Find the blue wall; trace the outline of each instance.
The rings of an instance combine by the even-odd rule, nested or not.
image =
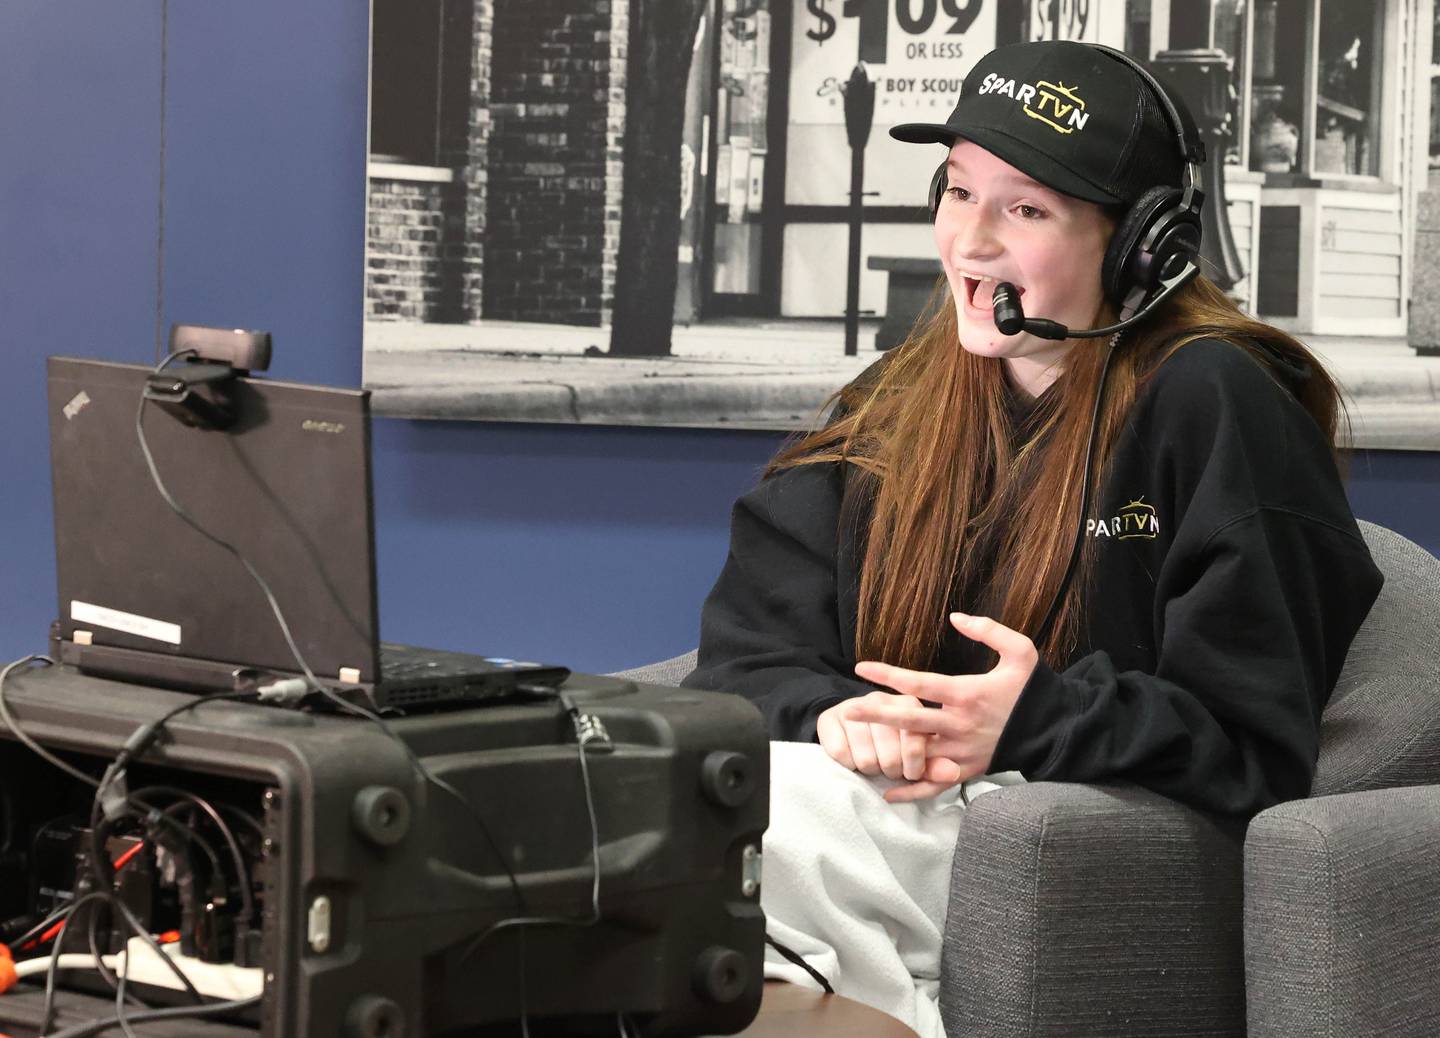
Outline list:
[[[165,48],[163,326],[175,321],[267,328],[276,336],[276,377],[353,385],[360,379],[368,4],[350,0],[251,0],[245,4],[112,0],[9,0],[0,7],[0,411],[1,415],[0,660],[42,649],[55,604],[43,367],[46,354],[94,355],[146,363],[156,359],[157,264],[162,141],[162,44]],[[700,602],[724,557],[729,505],[779,442],[772,433],[376,421],[376,503],[382,631],[390,639],[551,659],[586,671],[615,669],[677,653],[693,645]],[[1368,451],[1352,464],[1351,489],[1356,512],[1440,551],[1440,454]]]

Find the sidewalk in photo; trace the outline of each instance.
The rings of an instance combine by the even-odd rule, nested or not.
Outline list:
[[[374,321],[365,326],[365,384],[373,390],[376,414],[404,417],[435,417],[603,424],[644,424],[750,428],[792,428],[811,419],[832,392],[881,356],[872,346],[878,321],[862,321],[857,357],[844,356],[842,322],[799,319],[734,319],[674,328],[670,357],[616,357],[608,355],[610,329],[499,321],[457,326]],[[1402,339],[1314,336],[1306,340],[1347,390],[1357,445],[1440,448],[1440,357],[1419,357]]]

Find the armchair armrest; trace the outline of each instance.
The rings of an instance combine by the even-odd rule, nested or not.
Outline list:
[[[1245,843],[1245,958],[1250,1036],[1440,1035],[1440,860],[1440,785],[1349,792],[1281,804],[1256,816]]]
[[[1135,786],[1035,783],[998,789],[977,798],[964,813],[956,849],[941,971],[941,1007],[947,1033],[985,1038],[1088,1038],[1244,1035],[1245,1007],[1242,937],[1242,820],[1218,819]]]
[[[614,673],[610,676],[626,679],[641,683],[675,686],[691,671],[695,669],[699,650],[692,650],[687,653],[661,661]]]

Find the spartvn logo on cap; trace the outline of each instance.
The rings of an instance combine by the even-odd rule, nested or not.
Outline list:
[[[1068,87],[1063,84],[1040,80],[1033,84],[1027,83],[1017,85],[1016,80],[989,73],[976,91],[977,95],[1002,94],[1021,104],[1026,115],[1040,121],[1059,133],[1068,134],[1084,128],[1089,119],[1084,100],[1076,93],[1077,87]]]
[[[891,138],[912,143],[942,143],[951,147],[958,139],[973,142],[1037,181],[1067,195],[1106,205],[1132,203],[1152,187],[1182,183],[1186,160],[1156,90],[1118,53],[1075,41],[1038,41],[1005,45],[983,56],[967,73],[956,105],[944,123],[906,123],[890,128]],[[1203,150],[1196,147],[1197,163],[1203,160]],[[1172,96],[1178,111],[1183,102]]]

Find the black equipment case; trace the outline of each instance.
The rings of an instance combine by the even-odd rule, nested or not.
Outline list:
[[[265,976],[258,1032],[268,1038],[441,1036],[514,1032],[524,1004],[534,1034],[616,1034],[619,1013],[642,1035],[734,1034],[753,1020],[761,998],[764,920],[759,904],[759,850],[768,815],[768,742],[759,713],[740,698],[576,674],[564,687],[582,710],[602,722],[614,749],[591,743],[587,754],[600,848],[599,924],[503,927],[471,949],[474,939],[498,921],[522,915],[584,920],[592,915],[591,829],[572,720],[555,700],[392,718],[390,726],[432,772],[466,797],[474,812],[418,776],[402,747],[366,719],[225,702],[204,703],[167,723],[165,737],[131,768],[131,788],[145,781],[190,789],[259,819],[253,886],[260,920],[254,955]],[[11,673],[5,697],[25,733],[97,777],[138,727],[185,701],[181,693],[93,678],[60,666]],[[22,833],[68,801],[87,803],[91,792],[24,748],[0,724],[0,784]],[[16,860],[0,857],[0,890],[24,890],[29,880]],[[5,1017],[15,992],[0,997],[0,1033],[24,1021]],[[193,1020],[190,1034],[203,1035],[209,1025]],[[524,896],[520,906],[506,863]]]

